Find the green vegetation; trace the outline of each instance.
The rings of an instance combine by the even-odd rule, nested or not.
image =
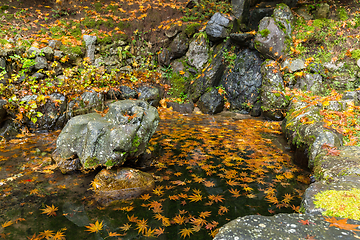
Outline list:
[[[264,29],[260,31],[259,30],[260,35],[265,38],[265,37],[269,36],[267,35],[271,33],[270,32],[268,29]]]
[[[335,190],[329,190],[321,192],[315,195],[315,199],[314,203],[317,208],[322,208],[326,210],[322,214],[326,216],[331,216],[335,217],[348,218],[358,220],[360,220],[360,210],[358,206],[360,205],[360,189],[352,188],[354,189],[348,191],[342,190],[339,191]]]

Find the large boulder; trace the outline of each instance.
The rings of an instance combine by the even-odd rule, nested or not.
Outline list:
[[[274,60],[278,59],[285,54],[285,38],[286,34],[283,30],[279,28],[274,19],[270,17],[265,17],[260,21],[258,33],[257,33],[254,41],[255,47],[260,53],[266,57]]]
[[[230,104],[230,110],[244,110],[248,112],[250,111],[252,107],[257,101],[259,97],[259,91],[261,87],[262,82],[262,78],[260,70],[262,61],[259,56],[258,52],[245,49],[238,54],[235,60],[234,66],[228,67],[228,68],[222,79],[221,84],[225,89],[227,98]]]
[[[224,39],[229,35],[231,22],[226,16],[218,12],[211,17],[211,18],[207,24],[206,29],[206,33],[209,38],[212,42],[216,42],[220,41]]]
[[[170,55],[170,59],[176,59],[181,57],[185,55],[189,47],[189,41],[185,33],[181,33],[177,35],[171,43],[169,47]]]
[[[275,21],[280,28],[285,33],[287,37],[291,37],[292,31],[293,30],[292,26],[294,23],[294,21],[295,19],[291,10],[286,4],[282,3],[276,6],[273,13],[273,17]]]
[[[84,92],[80,97],[76,97],[74,100],[70,101],[67,107],[67,118],[71,118],[75,116],[84,114],[96,111],[102,111],[104,108],[104,98],[105,98],[103,93],[94,91],[95,90],[90,90],[92,91]]]
[[[255,240],[272,239],[311,239],[314,235],[316,239],[326,240],[331,239],[355,239],[354,232],[336,227],[330,227],[331,223],[324,220],[324,216],[320,215],[296,214],[278,214],[273,216],[249,215],[235,219],[221,227],[218,234],[215,236],[214,240],[246,240],[251,239]],[[360,221],[348,220],[350,224],[360,224]]]
[[[261,93],[262,109],[265,117],[274,120],[282,120],[285,116],[286,109],[289,103],[288,99],[285,96],[285,86],[279,66],[277,62],[271,60],[267,60],[261,65],[262,83]]]
[[[202,70],[203,67],[207,62],[209,58],[209,48],[207,44],[206,40],[204,36],[200,36],[194,40],[190,43],[189,49],[186,54],[187,59],[188,59],[187,63],[191,66],[195,67],[198,71]]]
[[[248,19],[249,21],[250,5],[251,1],[249,0],[231,0],[232,8],[233,15],[242,23],[247,23]]]
[[[224,107],[224,100],[223,96],[218,93],[217,89],[213,89],[215,88],[212,89],[201,96],[197,104],[202,113],[209,114],[214,114],[218,113],[222,111]]]
[[[148,142],[155,131],[159,121],[159,116],[157,110],[144,101],[136,100],[124,100],[110,104],[107,114],[103,117],[99,114],[93,113],[77,116],[71,119],[66,125],[58,137],[56,144],[57,147],[52,156],[55,161],[63,173],[73,170],[80,169],[84,170],[89,169],[93,169],[99,166],[105,166],[109,168],[116,165],[122,165],[127,157],[134,158],[144,153]]]
[[[205,93],[207,89],[218,86],[221,80],[223,74],[226,68],[226,65],[224,59],[224,51],[227,51],[229,48],[229,41],[223,45],[219,51],[215,55],[210,64],[207,65],[201,74],[195,80],[189,87],[189,99],[194,103],[198,101],[201,95]]]
[[[151,104],[150,105],[155,107],[158,106],[161,99],[161,93],[159,88],[155,86],[151,86],[143,85],[144,86],[140,86],[137,90],[139,95],[137,99],[146,101]]]
[[[94,62],[95,58],[95,45],[98,37],[89,35],[84,35],[83,38],[84,41],[86,46],[86,52],[85,57],[89,58],[91,62]]]
[[[155,185],[155,181],[151,174],[134,169],[130,168],[120,168],[115,170],[111,169],[111,170],[104,169],[99,172],[95,177],[92,183],[92,189],[95,193],[95,198],[100,204],[106,205],[114,201],[118,200],[135,198],[139,196],[144,193],[151,191]]]

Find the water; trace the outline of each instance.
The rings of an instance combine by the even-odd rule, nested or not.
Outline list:
[[[55,143],[58,132],[21,137],[1,145],[0,168],[1,201],[0,210],[1,236],[7,239],[144,239],[152,238],[165,239],[211,239],[222,225],[235,218],[251,214],[271,215],[282,212],[293,212],[298,210],[302,195],[308,183],[308,173],[292,164],[290,154],[284,146],[279,123],[233,117],[194,115],[184,116],[161,109],[161,120],[158,130],[150,141],[149,149],[154,157],[153,162],[154,167],[146,170],[153,174],[157,180],[155,190],[136,199],[118,202],[106,207],[99,205],[94,199],[90,189],[90,184],[97,171],[90,173],[75,173],[64,175],[51,164],[50,154],[55,148]],[[89,229],[90,224],[97,224],[98,228]],[[52,206],[56,211],[51,211]]]

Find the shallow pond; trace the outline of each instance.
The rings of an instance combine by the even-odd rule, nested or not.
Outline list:
[[[106,207],[99,205],[94,199],[91,187],[91,182],[97,171],[89,173],[78,172],[64,175],[52,165],[50,156],[55,147],[56,138],[59,132],[28,135],[2,143],[0,147],[0,224],[0,236],[6,239],[144,239],[150,238],[167,239],[212,239],[218,228],[229,221],[238,217],[252,214],[271,215],[282,212],[293,212],[298,210],[303,193],[308,183],[308,173],[292,164],[290,154],[284,146],[279,123],[250,119],[242,119],[236,115],[226,116],[213,116],[197,114],[185,116],[161,109],[161,120],[157,131],[150,142],[149,149],[154,157],[151,159],[153,167],[145,170],[155,175],[156,185],[154,190],[136,199],[118,202]]]

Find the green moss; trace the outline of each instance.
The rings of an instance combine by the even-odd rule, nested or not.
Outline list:
[[[97,166],[98,164],[99,166],[99,160],[97,158],[93,157],[94,158],[89,158],[85,161],[84,166],[84,168],[93,168]]]
[[[353,50],[351,53],[351,57],[357,60],[360,59],[360,49],[355,49],[357,50]]]
[[[337,9],[337,14],[338,18],[342,21],[344,21],[348,20],[349,17],[345,8],[340,7],[340,8]]]
[[[346,190],[341,191],[331,190],[321,192],[315,195],[315,199],[314,203],[317,208],[322,208],[326,210],[321,214],[328,216],[330,216],[360,220],[360,209],[357,207],[360,206],[360,189],[353,188],[352,190],[344,191]]]
[[[108,167],[111,167],[115,165],[115,161],[114,163],[111,159],[109,160],[104,164]]]
[[[190,38],[200,29],[201,25],[202,24],[197,23],[193,23],[188,25],[187,26],[185,30],[185,34]]]
[[[271,32],[267,29],[264,29],[260,31],[259,32],[262,37],[267,37],[270,33]]]

